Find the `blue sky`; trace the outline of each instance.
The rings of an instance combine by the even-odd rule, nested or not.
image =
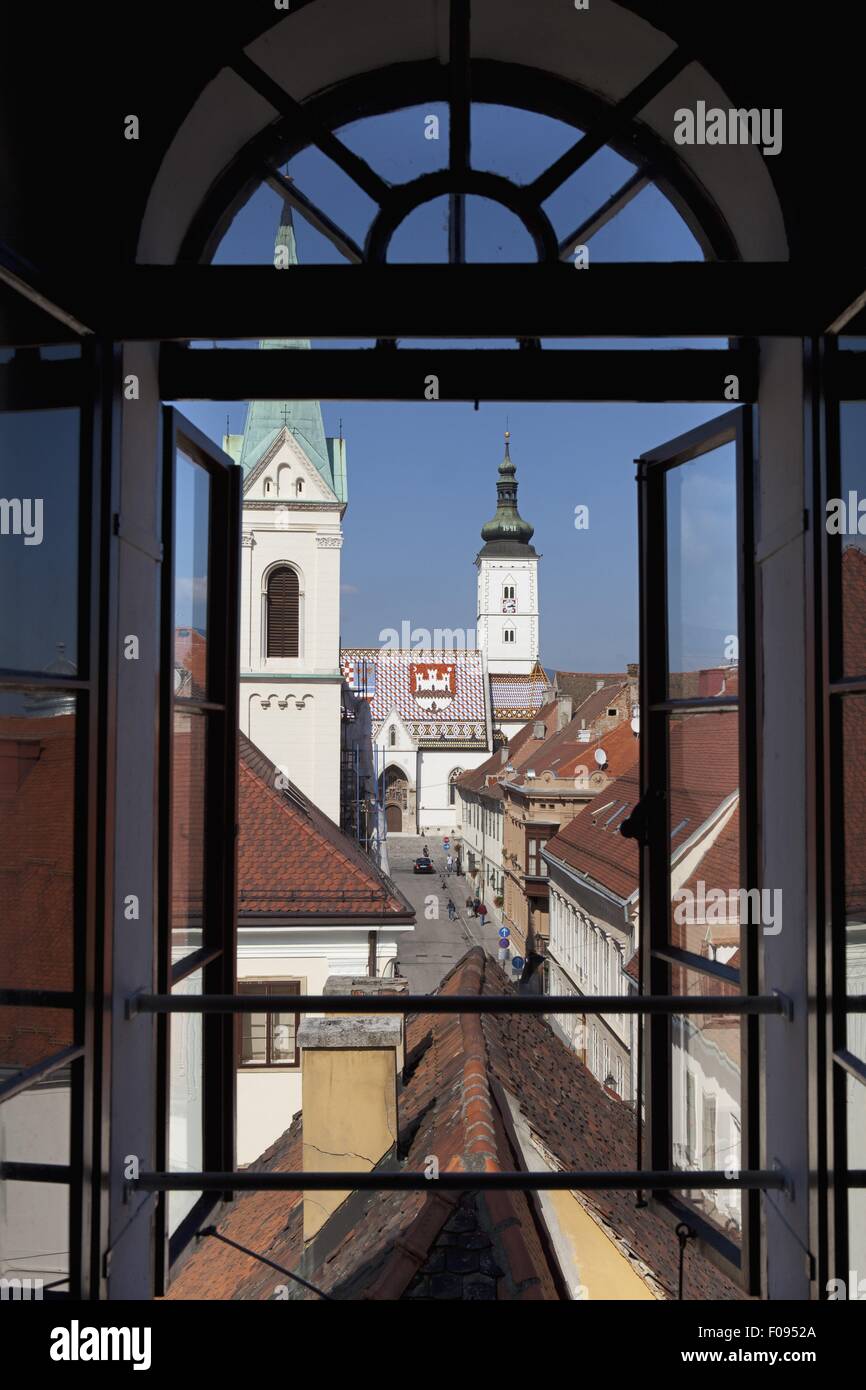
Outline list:
[[[511,432],[521,514],[535,526],[534,544],[540,553],[541,653],[545,666],[576,670],[614,670],[637,658],[637,512],[634,460],[639,454],[723,411],[725,405],[481,403],[477,412],[472,405],[420,401],[416,403],[322,402],[327,435],[342,429],[347,441],[349,498],[342,555],[342,640],[345,646],[374,644],[388,627],[475,628],[475,555],[481,526],[495,510],[495,484],[507,420]],[[729,458],[719,456],[692,468],[681,511],[683,662],[690,666],[721,661],[723,637],[736,631],[730,528],[734,496]],[[432,104],[348,125],[341,137],[388,179],[398,182],[443,166],[447,158],[447,111]],[[473,107],[473,165],[524,181],[533,177],[572,143],[578,133],[560,122],[507,108]],[[700,259],[694,238],[665,199],[651,187],[590,242],[590,261]],[[301,189],[360,242],[375,210],[373,203],[318,151],[306,151],[287,167]],[[629,163],[603,149],[544,205],[561,237],[566,235],[633,172]],[[235,219],[214,258],[221,263],[271,263],[280,210],[278,194],[261,187]],[[526,233],[509,212],[486,200],[472,199],[467,210],[469,259],[508,262],[535,258]],[[443,201],[418,209],[393,238],[391,260],[444,261],[447,246]],[[229,418],[232,433],[243,429],[244,403],[181,402],[183,412],[219,443]],[[303,264],[341,262],[333,247],[296,215],[298,254]],[[634,346],[630,341],[578,342],[546,347]],[[589,506],[589,529],[574,529],[575,506]],[[710,347],[722,344],[667,340],[659,347]],[[432,115],[439,117],[439,140],[425,139]],[[410,343],[424,366],[425,343]]]

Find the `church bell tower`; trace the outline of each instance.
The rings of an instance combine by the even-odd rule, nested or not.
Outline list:
[[[493,673],[531,674],[538,660],[539,639],[538,555],[531,542],[535,529],[520,516],[518,509],[516,468],[510,456],[510,433],[505,431],[505,454],[498,471],[496,513],[482,528],[481,535],[484,544],[476,559],[478,573],[477,598],[477,638],[479,647],[485,652],[488,670]]]

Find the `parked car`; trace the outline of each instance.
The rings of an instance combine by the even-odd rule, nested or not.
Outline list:
[[[422,856],[414,860],[413,869],[413,873],[418,874],[428,873],[432,874],[436,871],[430,858]]]

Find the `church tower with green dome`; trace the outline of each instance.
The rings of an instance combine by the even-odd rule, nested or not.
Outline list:
[[[506,430],[504,458],[498,468],[496,512],[482,528],[481,537],[484,543],[475,561],[478,572],[477,633],[478,645],[485,653],[488,672],[530,675],[537,666],[539,646],[538,554],[531,543],[535,528],[520,515],[518,508],[516,467],[510,456],[510,435]]]

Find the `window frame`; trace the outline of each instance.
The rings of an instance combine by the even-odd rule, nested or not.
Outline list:
[[[236,1062],[238,1073],[245,1073],[264,1070],[278,1072],[299,1070],[301,1065],[300,1049],[298,1039],[301,1022],[301,1014],[295,1014],[295,1050],[292,1062],[276,1062],[271,1057],[273,1020],[277,1014],[265,1013],[264,1017],[268,1021],[266,1035],[266,1060],[245,1062],[242,1057],[243,1039],[243,1025],[246,1018],[255,1018],[261,1015],[251,1015],[238,1016],[236,1031]],[[274,979],[242,979],[237,982],[237,994],[302,994],[304,981],[299,977]]]
[[[671,896],[668,809],[670,720],[678,715],[717,709],[736,708],[739,755],[740,869],[743,888],[760,888],[757,835],[760,812],[757,733],[761,717],[759,698],[758,597],[755,572],[755,472],[756,408],[741,405],[637,458],[640,600],[640,704],[641,714],[640,787],[647,828],[639,837],[641,926],[639,994],[671,995],[673,969],[699,974],[712,985],[738,983],[743,996],[759,995],[759,951],[748,930],[740,934],[740,969],[734,982],[730,968],[673,947],[668,939]],[[702,698],[671,698],[668,685],[669,643],[666,473],[730,442],[736,447],[738,630],[738,695]],[[674,1191],[656,1192],[648,1200],[694,1228],[701,1251],[750,1294],[760,1292],[760,1192],[742,1190],[739,1243],[731,1240]],[[661,1014],[644,1019],[642,1092],[645,1097],[650,1168],[666,1170],[676,1166],[673,1160],[674,1075],[673,1014]],[[760,1154],[760,1078],[759,1019],[754,1014],[740,1016],[740,1065],[741,1169],[757,1168]]]
[[[238,758],[239,700],[239,661],[242,471],[175,407],[162,406],[163,477],[162,520],[160,733],[158,783],[158,904],[155,945],[157,988],[165,994],[200,969],[203,994],[234,994],[236,986]],[[210,481],[207,635],[207,691],[205,699],[178,697],[174,689],[176,460],[179,449],[207,473]],[[172,813],[173,720],[177,706],[206,721],[204,859],[201,948],[171,963]],[[231,1020],[220,1014],[202,1015],[202,1149],[205,1168],[228,1172],[235,1158],[235,1103],[234,1030]],[[168,1193],[162,1192],[156,1203],[156,1294],[165,1294],[175,1265],[207,1216],[229,1195],[204,1192],[172,1233],[169,1228]],[[171,1078],[171,1013],[157,1020],[157,1162],[168,1170]]]

